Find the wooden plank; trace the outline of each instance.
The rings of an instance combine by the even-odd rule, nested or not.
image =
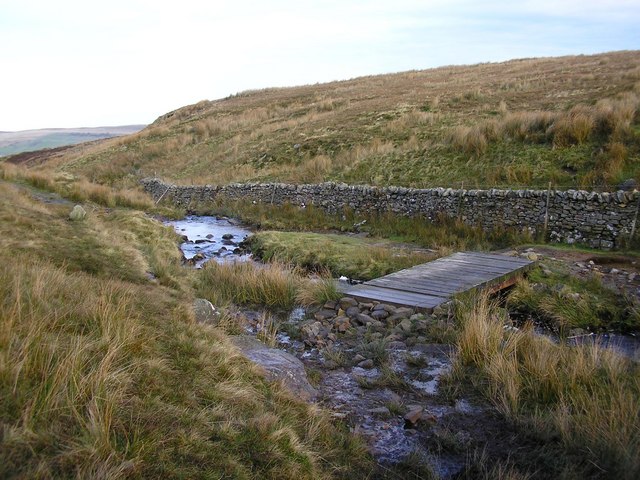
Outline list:
[[[418,278],[424,279],[424,281],[435,281],[440,280],[444,282],[452,283],[456,284],[463,283],[477,279],[489,278],[501,275],[493,275],[461,271],[452,271],[445,269],[441,270],[433,270],[429,272],[425,272],[422,277],[390,277],[390,279],[401,282],[409,279]]]
[[[386,288],[410,291],[439,296],[448,296],[466,289],[472,288],[489,283],[499,283],[508,277],[508,275],[500,275],[502,276],[487,277],[455,283],[418,282],[401,282],[390,281],[384,277],[365,283],[367,285],[378,286]]]
[[[508,264],[525,265],[532,263],[531,260],[503,255],[493,254],[486,254],[475,252],[460,252],[452,256],[455,258],[468,258],[473,259],[479,262],[484,261],[500,262]]]
[[[517,274],[522,270],[498,271],[487,271],[483,272],[464,269],[448,269],[436,269],[426,272],[419,276],[393,276],[388,278],[399,282],[416,280],[431,281],[439,279],[439,278],[457,281],[465,281],[465,279],[480,278],[492,278],[504,275]]]
[[[487,271],[496,271],[507,272],[514,269],[525,268],[527,265],[515,264],[505,264],[498,262],[477,262],[471,259],[464,258],[449,259],[446,263],[433,265],[436,268],[441,268],[445,266],[459,266],[462,268],[466,268],[474,270]]]
[[[529,264],[503,264],[502,262],[482,261],[480,262],[470,258],[466,257],[449,258],[445,264],[445,265],[449,265],[453,264],[458,265],[464,265],[470,268],[485,269],[496,269],[505,271],[510,270],[516,268],[520,268],[527,267]]]
[[[429,269],[425,269],[420,271],[408,271],[403,273],[397,272],[394,274],[387,275],[387,277],[394,278],[424,277],[430,275],[431,273],[444,272],[462,274],[467,273],[483,275],[498,275],[508,273],[514,270],[512,269],[489,267],[480,267],[466,264],[455,261],[446,264],[434,265]]]
[[[358,285],[342,292],[346,295],[358,298],[364,298],[379,301],[396,305],[408,306],[431,309],[438,305],[447,301],[447,298],[441,297],[432,297],[425,295],[419,295],[401,292],[393,290],[362,286]]]
[[[396,298],[402,300],[412,299],[424,302],[430,302],[441,301],[443,297],[438,297],[402,291],[360,284],[351,287],[344,292],[373,293],[378,293],[388,295],[386,296],[392,295]]]
[[[456,270],[469,271],[475,273],[494,273],[499,274],[506,273],[523,268],[527,268],[527,265],[514,265],[510,266],[496,265],[485,265],[473,263],[467,260],[461,259],[452,259],[446,262],[431,263],[419,266],[421,268],[413,268],[390,274],[387,276],[394,277],[422,276],[431,272],[444,270],[449,271],[458,271]]]
[[[417,286],[410,284],[401,285],[380,281],[382,282],[370,283],[369,282],[365,285],[371,286],[390,289],[410,292],[434,296],[446,298],[457,291],[455,289],[439,290],[429,286]]]

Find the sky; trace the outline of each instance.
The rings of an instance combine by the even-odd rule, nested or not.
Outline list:
[[[502,61],[515,58],[587,54],[618,50],[640,49],[640,0],[365,0],[337,0],[315,1],[293,0],[187,0],[179,1],[151,0],[0,0],[0,132],[53,127],[86,127],[152,123],[161,114],[205,99],[214,100],[249,89],[310,84],[368,75],[452,65]]]

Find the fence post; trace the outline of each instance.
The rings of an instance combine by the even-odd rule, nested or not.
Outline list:
[[[630,235],[629,240],[630,244],[632,242],[635,232],[638,216],[640,208],[640,195],[639,195],[634,217],[634,219],[632,223]]]
[[[545,209],[544,226],[543,232],[544,236],[545,241],[547,237],[548,222],[549,218],[549,206],[550,198],[551,186],[551,182],[549,182],[548,186]]]

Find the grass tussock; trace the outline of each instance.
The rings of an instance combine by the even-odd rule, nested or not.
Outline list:
[[[478,157],[486,152],[488,144],[487,139],[483,131],[477,126],[472,127],[458,126],[452,131],[449,141],[454,148],[458,149],[471,156]]]
[[[640,409],[637,401],[640,395],[640,373],[637,365],[621,357],[614,351],[595,345],[572,347],[556,344],[545,338],[535,335],[531,328],[518,331],[504,329],[504,320],[485,295],[459,308],[458,316],[461,326],[456,370],[470,366],[475,367],[484,381],[480,382],[486,394],[496,405],[502,413],[542,439],[557,439],[565,452],[556,458],[558,471],[573,472],[573,477],[636,478],[640,470],[637,452],[640,445]],[[562,464],[563,461],[576,464]]]
[[[260,305],[272,309],[290,310],[297,305],[323,305],[326,301],[340,298],[334,281],[326,276],[317,278],[310,278],[291,265],[278,262],[259,264],[252,262],[229,262],[225,263],[207,262],[201,270],[196,273],[196,290],[199,295],[217,305]]]
[[[296,304],[296,298],[300,282],[299,276],[295,274],[293,268],[283,264],[274,263],[263,265],[259,265],[252,262],[228,262],[224,263],[208,262],[198,273],[197,290],[200,295],[217,305],[233,303],[238,304],[264,305],[269,308],[290,309]]]
[[[587,279],[577,278],[560,265],[552,265],[553,270],[538,268],[530,272],[527,279],[520,279],[508,298],[508,306],[517,312],[531,316],[537,320],[545,323],[562,336],[568,335],[571,330],[577,328],[593,331],[608,331],[613,329],[619,331],[637,331],[640,327],[640,318],[637,314],[638,306],[631,298],[617,293],[603,285],[601,279],[594,275]]]
[[[333,301],[339,299],[342,295],[338,288],[337,282],[330,276],[328,272],[322,272],[319,277],[309,279],[304,285],[299,288],[296,297],[296,303],[300,305],[307,306],[315,305],[320,306],[329,301]]]

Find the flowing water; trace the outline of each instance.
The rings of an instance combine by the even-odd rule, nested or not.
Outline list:
[[[173,227],[178,234],[182,235],[185,240],[180,247],[186,259],[196,258],[195,266],[199,268],[207,261],[213,259],[219,262],[234,261],[246,261],[251,257],[240,244],[251,234],[250,230],[232,219],[209,216],[188,216],[183,219],[164,222]]]

